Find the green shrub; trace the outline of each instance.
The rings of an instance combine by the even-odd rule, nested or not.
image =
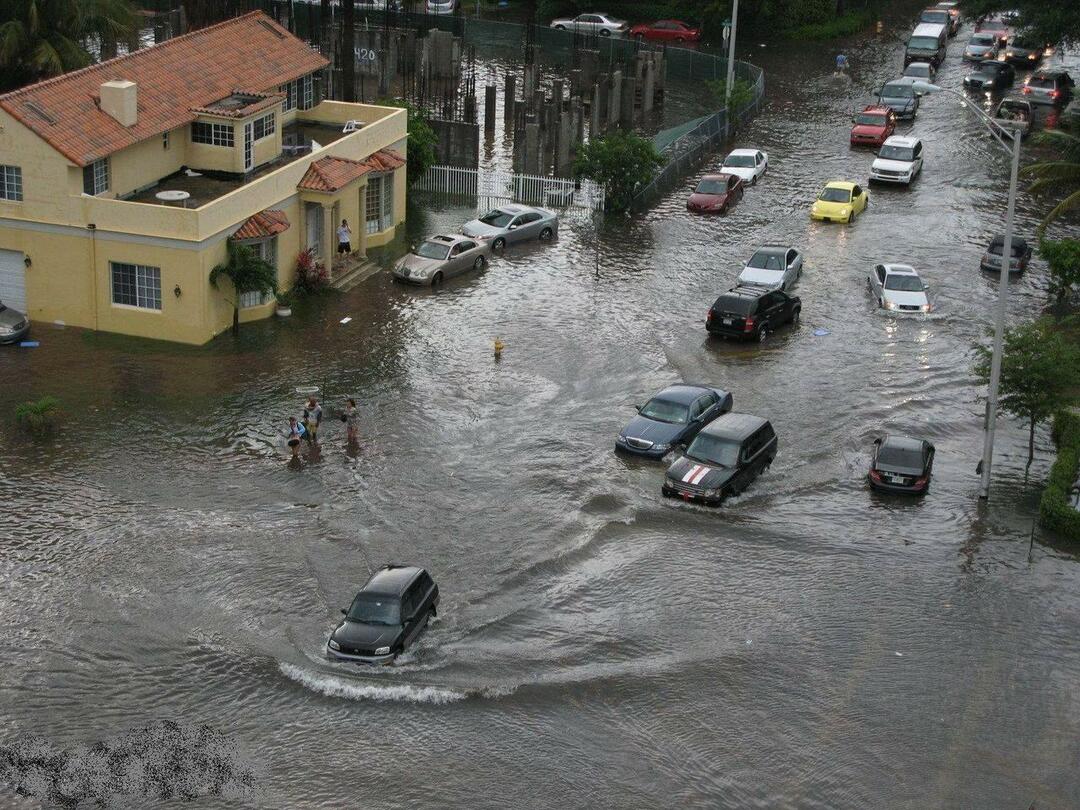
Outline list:
[[[1039,520],[1041,526],[1071,540],[1080,541],[1080,512],[1073,508],[1069,500],[1069,491],[1080,467],[1080,416],[1070,411],[1061,411],[1055,416],[1052,433],[1058,445],[1058,455],[1050,471],[1046,487],[1040,499]]]
[[[26,402],[17,406],[15,413],[16,419],[19,424],[33,434],[40,435],[47,433],[53,428],[59,419],[61,412],[59,399],[52,396],[44,396],[38,400]]]
[[[652,180],[658,168],[664,165],[664,160],[657,152],[651,141],[630,132],[617,130],[599,139],[589,141],[579,151],[574,164],[574,176],[588,178],[603,184],[606,190],[605,207],[608,212],[621,212],[629,210],[635,194]]]
[[[872,21],[872,15],[866,12],[852,12],[838,17],[817,22],[809,22],[786,29],[783,34],[794,39],[805,40],[823,40],[834,39],[849,36],[859,32],[868,27]]]
[[[754,101],[755,87],[753,83],[736,77],[733,82],[730,101],[732,110],[739,111]],[[705,84],[713,95],[715,101],[722,106],[726,104],[727,88],[726,79],[717,79],[715,80],[706,80]]]

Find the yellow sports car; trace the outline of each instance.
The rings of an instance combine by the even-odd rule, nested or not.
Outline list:
[[[866,209],[868,202],[868,193],[857,184],[843,181],[830,181],[818,196],[811,209],[811,219],[829,222],[854,222],[858,214]]]

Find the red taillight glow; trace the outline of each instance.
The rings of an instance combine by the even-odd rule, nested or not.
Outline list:
[[[881,476],[879,472],[875,469],[871,468],[869,472],[870,478],[876,482],[881,482]]]
[[[1061,96],[1061,91],[1059,90],[1054,90],[1049,94],[1052,99],[1057,99]]]
[[[707,322],[711,321],[713,317],[713,311],[710,309],[707,314]]]
[[[1021,91],[1025,94],[1029,94],[1032,92],[1030,87],[1026,86],[1025,85]]]
[[[924,487],[927,481],[926,477],[918,477],[914,482],[914,487],[919,488]]]
[[[754,316],[748,316],[745,321],[744,328],[744,332],[749,332],[753,331],[755,324],[755,320]]]

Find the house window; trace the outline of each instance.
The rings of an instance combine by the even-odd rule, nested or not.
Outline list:
[[[234,136],[232,124],[214,124],[203,122],[193,122],[191,133],[192,143],[229,147],[234,147]]]
[[[254,140],[258,141],[274,134],[276,126],[276,117],[275,113],[270,113],[254,121]]]
[[[382,204],[380,214],[380,231],[385,230],[391,227],[393,222],[393,175],[389,174],[382,177]]]
[[[261,306],[269,302],[271,298],[271,294],[263,291],[253,291],[241,294],[239,298],[239,308],[243,309]]]
[[[297,80],[299,84],[299,108],[304,110],[309,109],[314,105],[314,98],[313,75],[308,75]]]
[[[167,131],[162,134],[162,146],[164,150],[169,150],[169,132]]]
[[[383,231],[392,226],[393,217],[393,175],[388,174],[374,177],[369,176],[365,201],[366,215],[366,233],[371,234]]]
[[[0,199],[15,201],[23,201],[23,188],[22,183],[21,168],[17,166],[0,165]]]
[[[133,264],[111,262],[112,288],[112,300],[114,304],[161,311],[161,291],[160,268]]]
[[[279,86],[279,92],[285,95],[283,103],[283,112],[288,112],[297,108],[297,81],[293,81],[286,84]]]
[[[85,194],[96,196],[107,191],[109,187],[109,165],[108,158],[102,158],[83,168],[83,190]]]
[[[262,259],[276,269],[277,265],[277,236],[252,243],[247,245],[257,257]],[[240,308],[249,308],[264,305],[272,299],[272,293],[257,291],[240,294],[239,303]]]

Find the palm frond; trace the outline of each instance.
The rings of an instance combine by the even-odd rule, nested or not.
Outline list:
[[[1074,210],[1080,210],[1080,190],[1075,191],[1055,206],[1044,219],[1037,229],[1037,235],[1041,240],[1048,226],[1053,222],[1067,213]]]
[[[1025,176],[1067,178],[1080,178],[1080,163],[1064,161],[1054,161],[1034,164],[1024,167],[1019,173]]]

